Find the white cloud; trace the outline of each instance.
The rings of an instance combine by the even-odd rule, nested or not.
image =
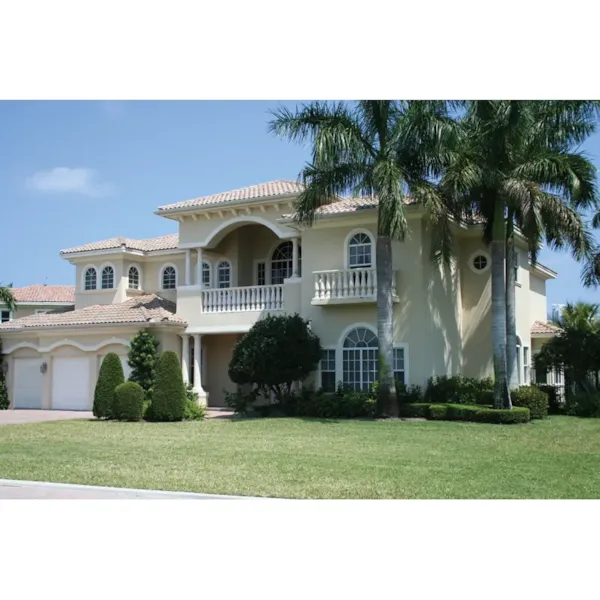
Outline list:
[[[113,187],[110,183],[100,181],[98,174],[95,170],[87,168],[78,168],[56,167],[49,170],[37,172],[27,180],[27,187],[37,191],[51,193],[69,193],[89,196],[90,197],[105,197],[113,194]]]

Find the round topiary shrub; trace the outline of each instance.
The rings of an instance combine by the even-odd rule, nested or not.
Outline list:
[[[161,354],[156,364],[156,372],[152,398],[152,412],[153,420],[160,421],[181,421],[184,416],[187,395],[183,380],[180,362],[176,353],[172,351],[166,351]]]
[[[94,393],[93,412],[94,416],[98,418],[113,418],[111,412],[114,399],[114,392],[117,386],[125,382],[123,369],[121,361],[118,355],[111,352],[106,355],[103,360],[100,369]]]
[[[534,385],[523,385],[511,391],[512,402],[515,407],[525,407],[530,409],[531,419],[542,419],[548,417],[549,403],[549,399],[548,394]]]
[[[118,411],[118,416],[113,417],[126,421],[138,421],[142,420],[144,409],[144,390],[140,385],[134,382],[126,382],[116,387],[114,395],[115,397],[114,403]]]

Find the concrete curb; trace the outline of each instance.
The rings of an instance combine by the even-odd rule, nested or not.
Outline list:
[[[246,496],[240,496],[209,494],[179,491],[152,490],[89,485],[19,480],[0,479],[0,493],[2,487],[31,488],[53,489],[68,492],[69,490],[91,492],[104,492],[127,495],[133,494],[139,497],[152,497],[168,499],[168,498],[175,499],[179,498],[184,499],[213,499],[218,500],[222,499],[237,500],[267,500],[272,498],[265,498]]]

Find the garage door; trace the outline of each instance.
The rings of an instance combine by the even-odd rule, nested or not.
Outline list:
[[[38,358],[16,358],[14,362],[14,408],[42,409],[43,379],[44,375],[40,371],[42,360]]]
[[[91,410],[92,402],[90,396],[90,360],[86,357],[60,357],[53,360],[52,371],[52,408],[63,410]]]

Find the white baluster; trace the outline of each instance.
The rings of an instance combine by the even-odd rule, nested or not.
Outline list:
[[[372,289],[371,292],[372,295],[376,295],[377,291],[377,274],[376,270],[373,269],[371,272]]]
[[[368,279],[368,272],[365,268],[361,270],[360,291],[360,295],[361,297],[366,295],[367,293]]]

